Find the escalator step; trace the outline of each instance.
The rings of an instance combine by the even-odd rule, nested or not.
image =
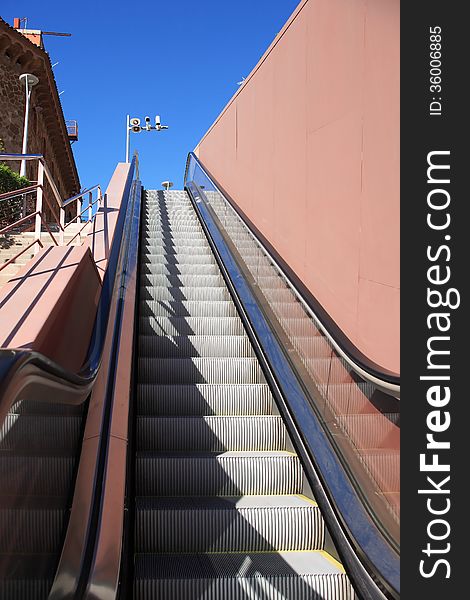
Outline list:
[[[189,242],[186,244],[181,244],[176,246],[171,243],[161,243],[153,242],[153,238],[147,239],[143,235],[141,244],[142,250],[142,255],[150,257],[166,255],[179,257],[190,253],[194,256],[214,257],[208,245],[207,241],[198,241],[196,245]]]
[[[25,450],[29,452],[55,450],[61,452],[69,450],[73,452],[79,440],[81,429],[82,420],[81,416],[30,415],[8,414],[0,430],[0,450]]]
[[[367,414],[349,415],[343,415],[337,418],[341,427],[352,441],[355,447],[361,449],[385,449],[387,448],[399,450],[400,446],[400,437],[399,414],[383,414],[371,415]]]
[[[171,275],[175,276],[184,275],[218,275],[220,271],[216,264],[186,264],[182,263],[176,264],[159,264],[161,263],[151,264],[145,263],[141,265],[141,273],[145,275]]]
[[[164,357],[168,358],[175,357],[227,357],[231,356],[236,357],[253,357],[254,353],[248,337],[243,335],[233,336],[170,336],[140,335],[138,339],[139,357]]]
[[[203,383],[265,383],[264,375],[257,358],[202,358],[198,357],[190,358],[143,358],[138,359],[138,377],[140,383],[155,383],[164,384],[169,383],[180,384]]]
[[[63,529],[66,519],[66,508],[54,508],[54,504],[58,503],[55,498],[46,498],[51,506],[35,506],[36,503],[40,505],[37,498],[29,498],[30,506],[17,507],[17,506],[4,507],[0,496],[0,553],[29,554],[27,553],[55,552],[60,546],[62,539]],[[63,500],[59,498],[60,504],[64,504]]]
[[[140,304],[140,316],[172,316],[179,317],[183,316],[204,317],[231,317],[238,316],[236,308],[233,302],[229,301],[208,301],[204,302],[190,301],[166,301],[142,300]]]
[[[181,264],[190,265],[188,264],[201,265],[205,264],[212,265],[217,265],[215,258],[209,254],[203,254],[177,253],[179,254],[171,253],[167,254],[160,253],[156,254],[147,254],[143,256],[142,264]]]
[[[317,506],[305,498],[298,496],[241,496],[243,497],[206,498],[136,498],[136,553],[146,553],[247,552],[292,551],[324,549],[324,529],[323,520]]]
[[[7,600],[46,600],[53,582],[57,560],[56,554],[33,554],[25,553],[20,555],[0,554],[0,598]]]
[[[215,319],[203,317],[139,317],[139,331],[141,334],[168,335],[173,336],[188,335],[244,335],[245,331],[240,317],[227,317]]]
[[[189,286],[182,287],[155,287],[142,285],[140,288],[140,296],[142,300],[169,300],[178,301],[182,300],[195,301],[213,301],[230,300],[231,296],[226,287],[209,288]]]
[[[166,238],[183,239],[191,238],[192,240],[197,239],[207,239],[199,225],[189,225],[181,224],[163,225],[157,220],[144,224],[144,231],[147,235],[151,235],[158,239],[160,237]]]
[[[11,414],[26,415],[55,415],[59,416],[78,415],[82,415],[85,408],[85,403],[78,405],[68,405],[57,403],[32,400],[21,400],[12,405],[10,412]]]
[[[141,283],[145,285],[155,286],[178,287],[190,286],[201,287],[224,287],[225,285],[223,277],[219,274],[215,275],[203,275],[203,276],[187,274],[188,275],[168,275],[158,274],[154,275],[148,274],[141,274]]]
[[[136,491],[138,496],[225,496],[270,494],[281,495],[286,494],[293,495],[302,493],[302,471],[298,457],[288,452],[227,452],[218,454],[214,453],[193,453],[189,456],[173,453],[148,453],[138,452],[136,460]]]
[[[51,454],[50,456],[24,456],[18,455],[10,456],[7,451],[0,451],[0,494],[7,492],[12,495],[67,496],[75,464],[76,456],[60,456]]]
[[[378,484],[380,490],[385,493],[398,493],[400,490],[400,452],[398,448],[394,450],[387,449],[381,450],[363,450],[359,452],[359,456],[362,461],[373,478]]]
[[[320,551],[278,553],[273,552],[259,553],[207,554],[171,555],[145,554],[136,556],[134,595],[135,600],[148,600],[156,598],[178,598],[178,600],[193,600],[200,598],[206,600],[251,600],[255,598],[266,600],[285,600],[286,598],[298,600],[354,600],[355,595],[352,587],[344,573]]]
[[[185,252],[200,249],[201,253],[206,254],[210,251],[206,237],[200,236],[194,239],[189,239],[188,236],[179,236],[175,238],[169,236],[152,234],[151,232],[147,233],[143,232],[141,241],[145,253],[147,248],[149,251],[156,250],[162,252],[167,248],[174,252],[184,251]]]
[[[140,415],[166,415],[170,416],[205,415],[258,415],[271,414],[273,407],[273,397],[267,384],[231,384],[227,385],[213,384],[178,385],[163,385],[139,384],[137,391],[137,410]]]
[[[194,417],[145,417],[139,416],[137,420],[137,428],[136,432],[138,449],[144,451],[178,451],[194,452],[255,451],[281,451],[286,449],[286,438],[284,425],[280,416],[216,416]]]

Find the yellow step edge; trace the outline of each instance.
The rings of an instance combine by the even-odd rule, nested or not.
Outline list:
[[[342,564],[327,552],[323,550],[318,551],[323,555],[325,559],[326,559],[342,572],[345,573],[345,570]]]

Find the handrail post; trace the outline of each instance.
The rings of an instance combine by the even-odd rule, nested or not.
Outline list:
[[[79,198],[81,199],[77,199],[77,217],[76,221],[78,225],[80,222],[80,217],[83,204],[83,198]]]
[[[37,213],[35,219],[35,239],[40,242],[41,238],[42,213],[43,199],[44,168],[42,161],[38,161],[38,169],[37,180],[38,186],[37,190],[36,211]],[[35,245],[34,254],[38,253],[41,246],[40,243]]]
[[[63,246],[64,244],[64,236],[65,216],[65,208],[61,207],[60,208],[60,235],[59,237],[60,241],[60,245]]]
[[[88,205],[88,219],[89,223],[92,219],[93,206],[92,208],[93,197],[92,199],[93,193],[91,192],[89,192]]]

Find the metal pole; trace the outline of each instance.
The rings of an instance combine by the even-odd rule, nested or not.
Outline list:
[[[126,163],[129,163],[129,159],[130,139],[130,115],[127,115],[126,130]]]
[[[28,77],[25,77],[25,88],[26,98],[25,115],[24,128],[22,148],[22,154],[27,154],[27,143],[28,131],[29,115],[30,93],[28,82]],[[22,177],[26,176],[26,160],[23,159],[21,162],[20,175]]]
[[[38,163],[38,167],[37,182],[39,186],[37,189],[36,212],[41,213],[36,215],[35,222],[35,239],[40,241],[41,237],[42,216],[43,198],[44,171],[44,165],[39,159]],[[34,253],[35,255],[38,251],[39,253],[40,245],[36,243]]]

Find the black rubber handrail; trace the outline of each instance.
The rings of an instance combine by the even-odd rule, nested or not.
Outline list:
[[[348,361],[353,370],[359,369],[374,378],[395,386],[400,386],[400,375],[385,368],[370,359],[347,337],[331,316],[309,290],[271,244],[238,206],[231,197],[194,153],[190,152],[187,159],[184,181],[188,182],[188,172],[191,160],[195,161],[215,188],[222,193],[225,198],[251,232],[261,243],[265,247],[281,268],[286,278],[302,298],[305,303],[315,315],[326,331],[342,351],[350,360]],[[364,377],[364,373],[360,373],[360,377]]]

